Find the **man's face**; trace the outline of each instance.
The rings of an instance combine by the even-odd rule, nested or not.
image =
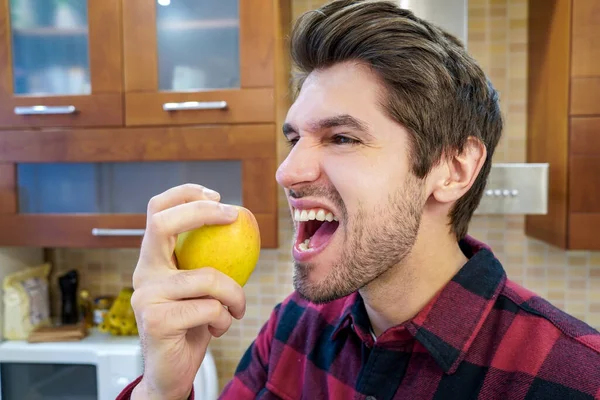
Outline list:
[[[401,261],[410,251],[416,239],[426,198],[423,182],[410,172],[408,131],[384,113],[381,103],[384,97],[384,90],[374,73],[364,66],[352,63],[344,63],[309,74],[297,99],[290,109],[284,127],[284,132],[293,147],[277,171],[277,180],[285,189],[294,222],[295,235],[293,249],[295,265],[294,284],[299,293],[315,303],[327,302],[347,295],[361,288]]]

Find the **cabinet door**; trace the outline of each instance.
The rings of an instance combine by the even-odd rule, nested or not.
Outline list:
[[[600,2],[597,0],[573,0],[572,46],[572,51],[571,76],[575,78],[596,76],[600,78]]]
[[[574,0],[572,4],[573,10],[571,43],[572,41],[571,65],[571,76],[572,80],[570,114],[574,116],[600,115],[600,109],[600,0]]]
[[[600,250],[600,190],[600,147],[600,117],[577,117],[570,120],[569,162],[569,248],[573,250]]]
[[[274,125],[254,124],[250,126],[217,127],[90,129],[84,131],[32,131],[8,132],[0,137],[0,227],[0,246],[81,247],[138,247],[145,228],[147,203],[151,197],[177,185],[194,182],[221,192],[222,202],[244,206],[255,214],[260,228],[263,247],[277,247],[277,214],[274,145]]]
[[[122,48],[119,0],[0,0],[0,104],[0,128],[74,126],[119,126],[123,124],[122,87]]]
[[[128,0],[123,2],[126,109],[126,124],[130,126],[141,125],[178,125],[204,123],[256,123],[273,122],[275,118],[274,91],[275,17],[273,0]]]

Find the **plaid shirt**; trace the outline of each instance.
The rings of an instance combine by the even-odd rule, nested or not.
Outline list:
[[[249,399],[363,399],[367,400],[402,399],[500,399],[504,400],[547,399],[600,399],[600,333],[554,307],[546,301],[507,279],[502,266],[489,249],[470,238],[460,244],[470,259],[451,281],[413,319],[386,331],[375,340],[371,333],[370,325],[361,296],[357,294],[323,305],[315,305],[302,299],[295,293],[275,308],[270,318],[241,360],[234,378],[225,388],[221,398],[234,400]]]

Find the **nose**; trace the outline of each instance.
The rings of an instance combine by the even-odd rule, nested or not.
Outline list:
[[[276,180],[283,188],[291,189],[300,185],[316,181],[320,175],[320,168],[319,151],[317,146],[310,146],[307,138],[301,138],[292,149],[288,155],[280,165],[276,173]]]

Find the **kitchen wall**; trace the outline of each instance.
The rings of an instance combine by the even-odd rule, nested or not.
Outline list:
[[[553,304],[600,329],[600,252],[566,252],[524,236],[523,216],[481,217],[474,218],[470,234],[488,243],[503,263],[511,278],[550,300]],[[495,162],[525,162],[526,130],[526,44],[527,0],[469,0],[469,49],[479,61],[500,92],[502,109],[506,119],[506,130],[495,156]],[[211,347],[217,362],[222,386],[231,377],[240,357],[269,315],[273,306],[291,292],[292,270],[289,253],[291,237],[291,227],[284,197],[280,196],[280,249],[263,251],[255,273],[246,287],[248,310],[244,321],[235,322],[226,336],[213,341]],[[82,285],[90,289],[93,295],[116,294],[122,286],[129,285],[138,254],[137,250],[73,250],[57,249],[51,255],[58,274],[72,268],[78,268],[82,274]],[[319,5],[325,1],[293,0],[293,17]],[[285,146],[280,146],[280,157],[284,156]]]

